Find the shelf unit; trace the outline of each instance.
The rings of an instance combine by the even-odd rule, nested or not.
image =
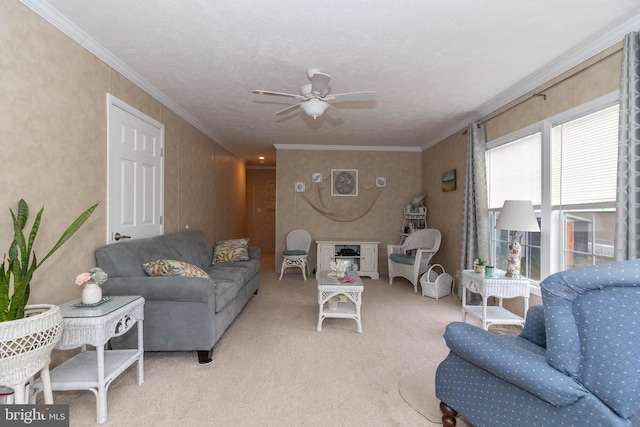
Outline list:
[[[404,243],[404,241],[409,234],[416,230],[423,229],[427,228],[427,222],[426,218],[427,214],[427,210],[425,206],[420,206],[418,212],[403,212],[404,217],[401,229],[401,240],[400,244]]]
[[[317,247],[317,256],[316,279],[320,271],[330,270],[330,263],[334,261],[337,262],[341,261],[347,265],[347,269],[358,273],[359,276],[365,276],[374,279],[379,279],[378,264],[378,249],[379,241],[370,240],[330,239],[316,239]]]

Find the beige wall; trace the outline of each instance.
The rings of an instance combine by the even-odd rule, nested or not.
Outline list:
[[[428,195],[426,203],[428,209],[429,227],[439,229],[442,235],[441,248],[434,258],[434,262],[442,265],[449,274],[455,275],[460,263],[461,227],[465,172],[465,166],[467,137],[462,131],[453,135],[422,153],[422,185],[424,192]],[[442,173],[451,169],[456,169],[456,190],[447,192],[442,192]]]
[[[40,207],[45,206],[42,224],[36,244],[36,252],[41,258],[76,216],[97,201],[101,205],[78,233],[37,271],[32,282],[31,303],[60,303],[80,296],[80,289],[73,283],[77,274],[95,265],[94,249],[106,242],[106,94],[110,93],[165,125],[165,233],[181,230],[188,226],[205,230],[212,240],[244,235],[246,231],[245,188],[245,172],[243,163],[143,91],[17,1],[0,0],[0,43],[2,47],[0,89],[0,186],[2,193],[0,204],[0,254],[6,253],[12,238],[10,208],[15,210],[19,199],[23,198],[31,205],[32,217]]]
[[[260,169],[248,168],[246,173],[247,177],[247,192],[246,196],[247,216],[248,220],[247,229],[250,245],[260,247],[262,253],[274,253],[275,249],[275,232],[276,210],[268,210],[267,197],[267,182],[276,182],[276,168]]]
[[[316,264],[315,238],[355,238],[374,239],[380,241],[379,252],[379,272],[387,273],[387,244],[398,244],[403,217],[403,207],[412,200],[414,195],[421,193],[422,179],[420,154],[416,152],[342,151],[279,150],[277,152],[277,187],[276,258],[275,265],[278,272],[282,261],[281,253],[285,246],[285,235],[294,228],[303,228],[308,230],[314,239],[310,257],[312,271]],[[358,220],[349,222],[339,222],[326,218],[310,206],[294,189],[295,182],[303,181],[309,189],[312,172],[321,172],[325,179],[330,176],[331,169],[358,169],[359,184],[366,188],[375,187],[375,178],[380,177],[387,177],[387,184],[370,212]]]

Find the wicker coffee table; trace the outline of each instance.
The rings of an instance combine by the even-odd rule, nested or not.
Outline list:
[[[341,318],[354,319],[357,324],[357,332],[362,334],[361,313],[361,297],[364,287],[360,278],[357,273],[346,272],[357,281],[353,283],[341,283],[337,277],[333,276],[331,271],[323,270],[318,273],[318,295],[319,311],[317,329],[319,333],[322,329],[322,323],[325,318]],[[335,309],[330,309],[330,299],[341,296],[346,297],[347,301],[338,303]]]

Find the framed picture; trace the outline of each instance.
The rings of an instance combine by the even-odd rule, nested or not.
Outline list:
[[[385,177],[377,177],[376,180],[376,187],[386,187],[387,184],[386,179]]]
[[[352,169],[331,169],[331,196],[358,196],[358,170]]]
[[[312,173],[312,182],[315,183],[321,183],[323,178],[322,175],[322,173]]]
[[[456,169],[452,169],[447,171],[442,174],[442,190],[443,192],[447,192],[452,191],[456,189]]]
[[[304,192],[305,190],[305,183],[303,182],[296,182],[295,185],[295,191],[298,192]]]

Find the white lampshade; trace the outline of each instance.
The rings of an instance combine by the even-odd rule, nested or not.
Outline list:
[[[539,225],[535,216],[533,206],[531,201],[517,200],[506,200],[503,206],[499,217],[496,224],[496,228],[500,229],[516,231],[535,232],[540,231]]]
[[[328,103],[316,98],[312,98],[307,101],[302,102],[300,105],[307,115],[315,119],[320,116],[328,109],[329,105]]]

